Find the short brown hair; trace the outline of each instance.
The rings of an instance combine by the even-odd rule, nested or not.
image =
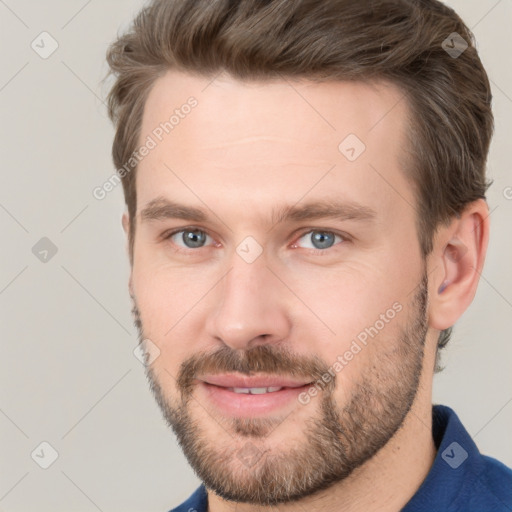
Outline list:
[[[112,153],[116,170],[124,166],[138,145],[145,101],[153,83],[170,68],[212,77],[223,71],[240,80],[274,79],[284,77],[318,80],[388,80],[397,86],[407,98],[412,117],[409,128],[410,178],[416,193],[418,235],[422,253],[425,257],[431,252],[436,229],[463,211],[467,204],[484,197],[489,184],[485,176],[485,164],[493,129],[490,84],[476,50],[472,33],[454,11],[436,0],[153,0],[140,11],[129,30],[118,38],[108,49],[107,60],[115,80],[108,96],[109,115],[116,127]],[[132,259],[136,208],[135,170],[124,174],[122,181],[130,221],[129,246]],[[451,329],[441,332],[438,343],[439,349],[447,343]],[[458,56],[447,49],[462,50],[467,43],[467,48]]]

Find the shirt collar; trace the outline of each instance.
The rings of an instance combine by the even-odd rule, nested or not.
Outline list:
[[[447,406],[435,405],[433,409],[432,423],[434,443],[437,449],[437,454],[433,464],[426,478],[418,490],[402,511],[407,512],[413,511],[418,512],[437,510],[446,510],[455,503],[458,497],[465,494],[465,489],[474,485],[484,467],[484,462],[474,442],[454,411]]]

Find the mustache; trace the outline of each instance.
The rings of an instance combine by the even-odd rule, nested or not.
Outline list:
[[[259,345],[244,351],[232,349],[228,346],[224,346],[212,352],[207,352],[193,355],[181,364],[177,379],[177,386],[186,398],[191,392],[196,378],[206,374],[233,373],[237,372],[249,376],[256,373],[263,373],[267,375],[275,375],[306,379],[312,382],[322,378],[329,368],[323,361],[316,357],[307,357],[294,354],[286,348],[270,345]],[[329,382],[330,387],[334,388],[334,379]]]

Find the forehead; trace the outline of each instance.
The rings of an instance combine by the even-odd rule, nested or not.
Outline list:
[[[314,192],[338,191],[356,200],[369,200],[384,207],[397,199],[396,187],[412,201],[410,186],[403,176],[402,161],[406,152],[407,102],[398,88],[387,82],[319,82],[285,79],[266,81],[241,82],[225,74],[212,78],[200,77],[176,71],[169,71],[154,83],[146,101],[139,143],[151,138],[157,144],[139,164],[137,180],[138,210],[161,193],[169,184],[168,192],[183,188],[184,183],[178,184],[179,177],[184,177],[189,190],[209,194],[212,190],[226,194],[226,183],[241,193],[251,194],[246,199],[269,199],[270,190],[289,195],[290,200],[296,200],[322,178]]]
[[[326,142],[336,142],[345,131],[350,130],[364,136],[367,131],[374,131],[382,122],[386,127],[401,125],[405,119],[407,105],[402,93],[394,84],[386,81],[361,82],[355,81],[339,81],[317,82],[305,79],[295,80],[287,78],[259,81],[240,81],[224,73],[215,77],[202,77],[174,70],[170,70],[155,81],[146,101],[143,119],[143,132],[148,132],[168,118],[192,97],[197,100],[199,108],[194,108],[193,117],[198,123],[179,123],[173,128],[174,136],[187,133],[186,126],[193,128],[196,135],[208,138],[212,143],[224,140],[222,130],[212,128],[236,126],[246,134],[259,132],[263,126],[267,135],[283,135],[283,127],[287,134],[310,141],[314,132],[321,136],[331,135]],[[301,123],[289,124],[292,119]],[[196,131],[202,127],[203,131]]]

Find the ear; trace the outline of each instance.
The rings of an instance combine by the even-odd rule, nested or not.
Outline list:
[[[129,232],[130,222],[128,212],[124,212],[122,216],[122,226],[126,236],[128,237]]]
[[[129,290],[130,296],[134,297],[133,296],[132,274],[133,264],[132,258],[130,252],[129,244],[130,222],[129,216],[127,212],[124,212],[122,216],[122,225],[124,232],[126,236],[126,245],[125,247],[128,254],[130,260],[130,264],[131,268],[129,282]]]
[[[128,212],[124,212],[122,216],[122,225],[126,238],[125,250],[127,251],[130,261],[131,266],[133,264],[132,259],[131,257],[129,244],[130,242],[130,220]]]
[[[432,280],[429,289],[430,295],[429,324],[433,329],[443,330],[454,325],[471,303],[475,295],[480,276],[484,263],[488,243],[490,223],[488,205],[482,198],[468,205],[462,214],[451,222],[449,226],[440,228],[435,236],[434,246],[429,263],[431,267]]]

